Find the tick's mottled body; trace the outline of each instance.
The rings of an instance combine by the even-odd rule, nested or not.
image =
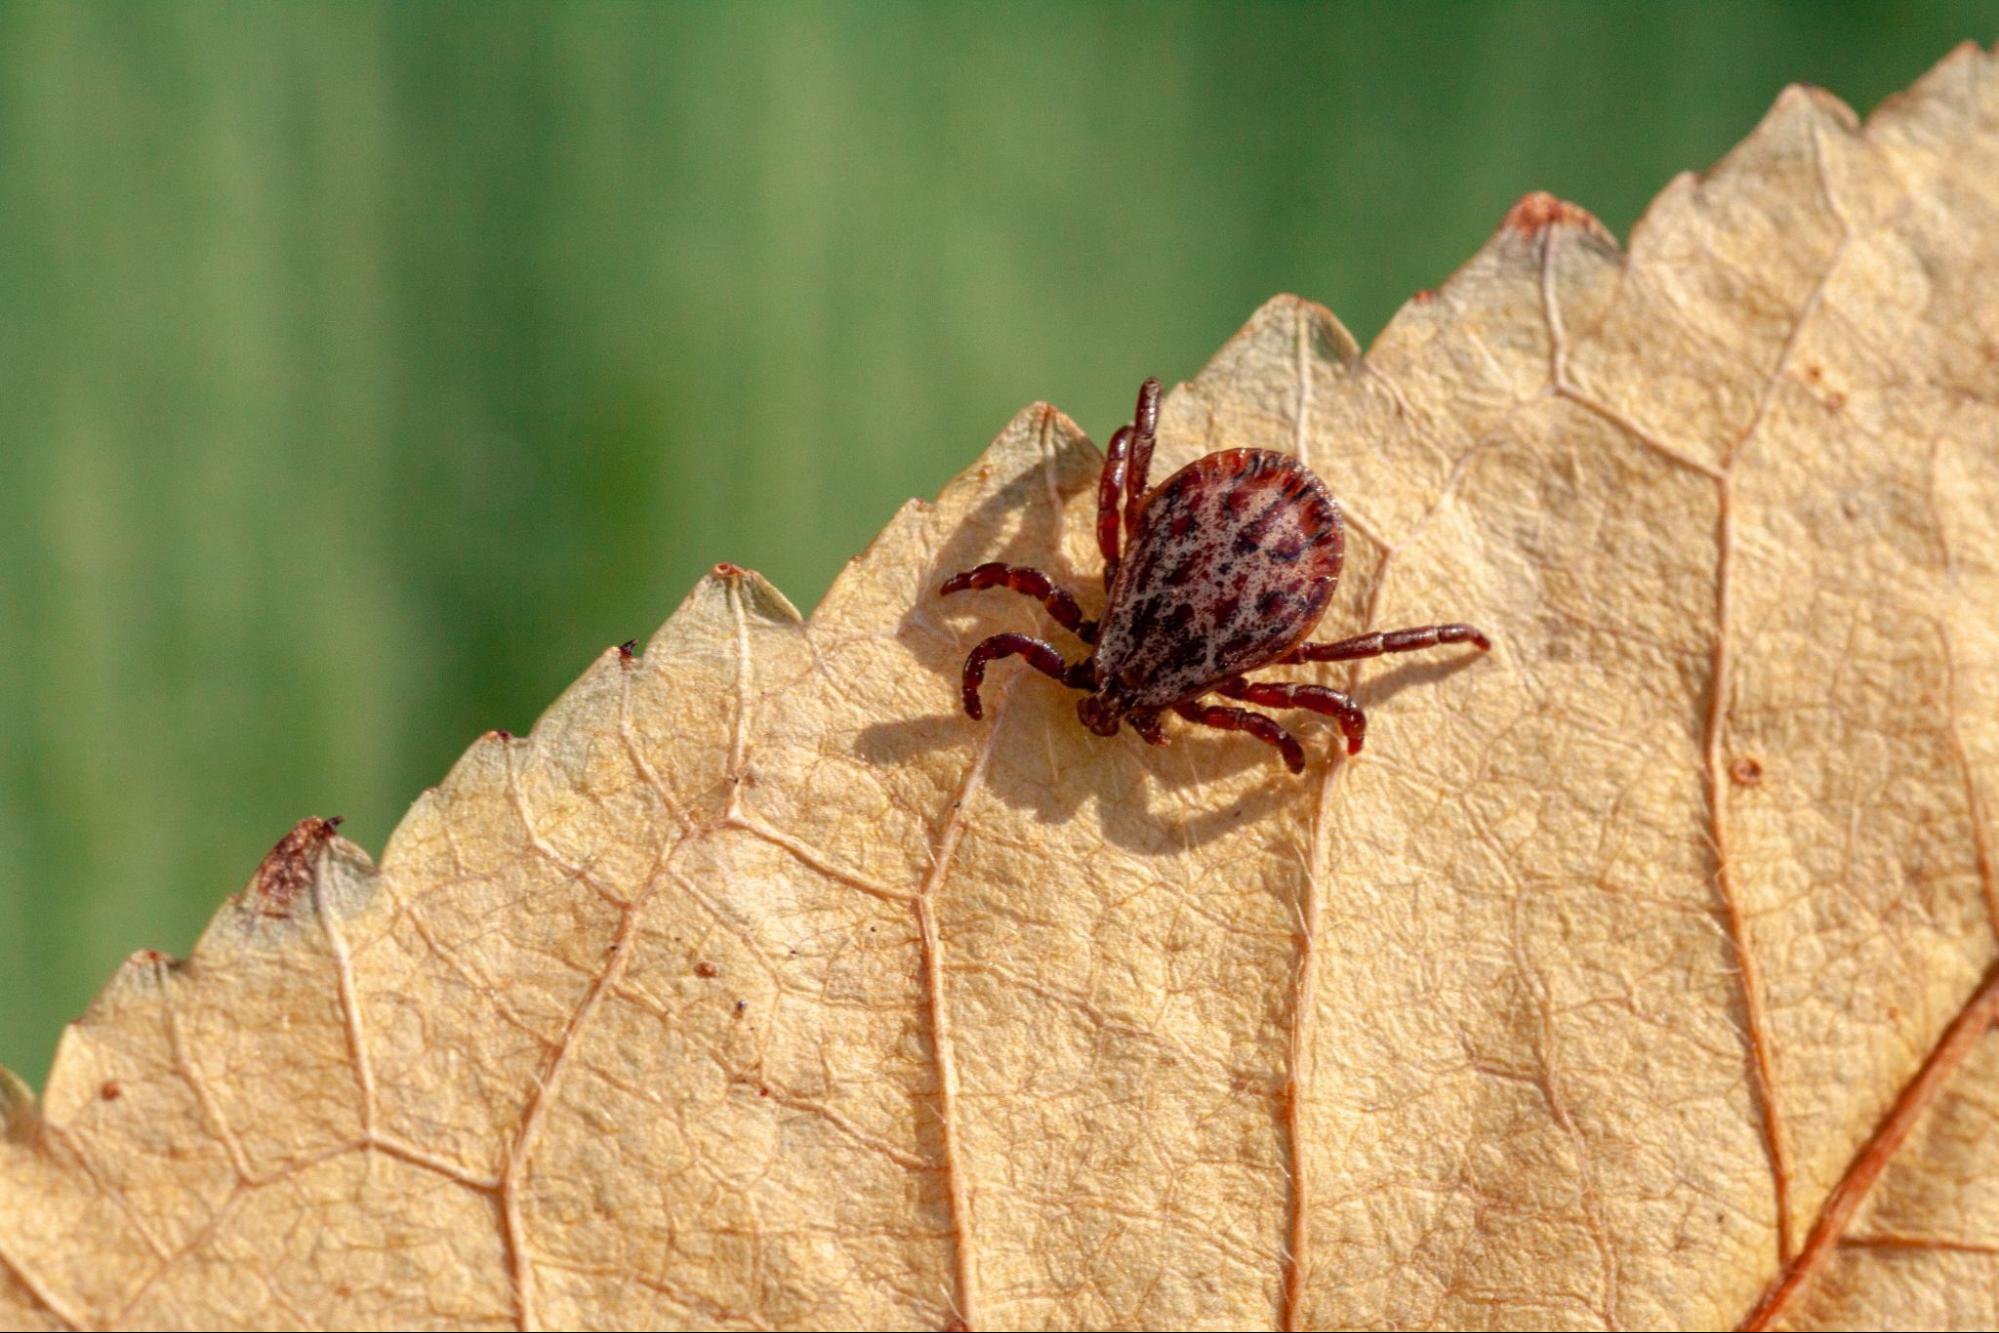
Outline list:
[[[944,594],[1003,585],[1041,600],[1058,622],[1095,647],[1089,659],[1070,665],[1046,642],[1020,634],[999,634],[980,643],[966,660],[963,676],[964,706],[974,719],[983,715],[978,693],[988,661],[1018,654],[1039,670],[1089,694],[1077,706],[1084,724],[1099,735],[1114,735],[1123,719],[1151,744],[1165,743],[1160,714],[1169,708],[1192,722],[1247,732],[1279,749],[1292,772],[1303,770],[1303,747],[1271,717],[1250,710],[1195,702],[1209,692],[1265,706],[1307,708],[1336,717],[1352,753],[1361,750],[1366,716],[1342,692],[1313,684],[1247,682],[1242,673],[1273,663],[1354,659],[1462,641],[1489,648],[1486,636],[1462,623],[1370,634],[1330,644],[1305,644],[1331,600],[1343,562],[1343,531],[1338,507],[1324,486],[1297,458],[1267,450],[1239,449],[1203,456],[1147,494],[1145,484],[1156,431],[1159,384],[1149,379],[1140,391],[1134,422],[1114,435],[1099,486],[1098,539],[1104,555],[1108,605],[1102,623],[1085,621],[1075,598],[1037,570],[991,562],[955,576],[941,588]],[[1128,541],[1120,556],[1120,528]]]
[[[1342,565],[1343,535],[1338,508],[1323,486],[1295,459],[1273,451],[1237,450],[1206,456],[1175,474],[1142,501],[1126,555],[1109,590],[1109,607],[1099,632],[1094,659],[1100,679],[1122,683],[1133,707],[1165,707],[1208,690],[1217,681],[1273,660],[1297,645],[1316,624],[1329,601]]]

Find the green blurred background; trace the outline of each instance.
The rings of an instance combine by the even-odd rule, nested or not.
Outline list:
[[[1292,290],[1330,304],[1365,342],[1413,289],[1435,284],[1480,244],[1519,194],[1544,187],[1592,208],[1621,236],[1673,172],[1707,165],[1747,132],[1786,81],[1819,82],[1864,110],[1970,36],[1990,42],[1999,19],[1991,5],[904,6],[8,6],[0,11],[0,1061],[39,1084],[59,1031],[131,949],[180,951],[298,816],[344,812],[352,836],[377,851],[401,811],[486,727],[520,730],[606,645],[647,635],[717,559],[758,567],[806,607],[907,496],[932,494],[1028,400],[1052,398],[1102,439],[1143,375],[1188,376],[1267,295]]]

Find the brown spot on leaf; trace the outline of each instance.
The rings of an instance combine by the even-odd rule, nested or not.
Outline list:
[[[701,960],[694,965],[695,974],[704,978],[712,978],[717,976],[719,972],[717,965],[707,960]]]
[[[314,882],[321,848],[331,839],[342,820],[338,816],[331,818],[311,817],[300,821],[265,857],[252,877],[246,901],[251,908],[263,917],[290,918],[296,898]]]
[[[106,1080],[100,1087],[100,1098],[105,1101],[115,1101],[123,1095],[123,1090],[121,1084],[115,1080]]]
[[[1763,767],[1756,758],[1749,756],[1741,756],[1732,762],[1729,769],[1732,780],[1739,786],[1755,786],[1760,784],[1764,775]]]
[[[1416,304],[1426,305],[1434,301],[1437,295],[1436,290],[1427,288],[1416,291],[1412,299]]]

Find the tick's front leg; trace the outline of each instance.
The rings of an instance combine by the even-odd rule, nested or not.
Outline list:
[[[1167,744],[1159,709],[1147,708],[1134,710],[1126,715],[1125,719],[1147,744],[1158,746]]]
[[[1097,622],[1085,620],[1079,605],[1072,594],[1055,584],[1047,574],[1033,568],[1012,566],[999,562],[989,562],[953,576],[940,588],[940,595],[949,595],[964,591],[1003,587],[1042,602],[1053,619],[1087,643],[1096,642]]]
[[[1452,623],[1391,631],[1370,633],[1330,643],[1301,645],[1275,660],[1274,664],[1352,660],[1419,650],[1444,644],[1471,643],[1484,652],[1492,646],[1487,636],[1470,625]]]
[[[1148,378],[1141,386],[1134,411],[1129,462],[1125,483],[1125,530],[1128,535],[1136,529],[1140,502],[1146,489],[1150,464],[1156,441],[1161,386],[1157,378]]]
[[[1160,386],[1158,380],[1150,377],[1141,385],[1132,423],[1115,432],[1107,449],[1106,462],[1099,478],[1097,536],[1104,563],[1103,577],[1105,589],[1110,587],[1121,561],[1120,509],[1122,505],[1122,536],[1127,539],[1136,528],[1140,500],[1144,493],[1156,439]]]
[[[1279,750],[1287,767],[1294,774],[1302,772],[1304,767],[1304,751],[1296,738],[1272,718],[1246,709],[1187,702],[1174,705],[1175,711],[1188,721],[1224,730],[1245,732]]]
[[[962,672],[962,694],[964,710],[975,720],[984,717],[979,693],[988,662],[1016,655],[1022,656],[1030,666],[1073,688],[1088,688],[1093,675],[1089,660],[1071,666],[1052,645],[1028,635],[1019,633],[1002,633],[991,637],[978,644],[967,657]]]
[[[1345,738],[1349,754],[1357,754],[1362,749],[1366,727],[1365,712],[1351,697],[1339,690],[1312,684],[1289,682],[1250,682],[1239,676],[1217,684],[1216,690],[1224,696],[1267,707],[1308,709],[1335,718]]]
[[[1121,545],[1119,505],[1126,478],[1132,435],[1132,427],[1126,426],[1114,433],[1108,447],[1105,464],[1100,474],[1097,497],[1098,511],[1096,533],[1103,560],[1103,580],[1106,590],[1110,587],[1119,566]]]

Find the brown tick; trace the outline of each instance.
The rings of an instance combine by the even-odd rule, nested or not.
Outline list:
[[[1350,660],[1466,642],[1488,650],[1489,638],[1469,625],[1454,623],[1366,634],[1330,643],[1306,643],[1333,596],[1344,558],[1340,509],[1324,485],[1295,457],[1268,450],[1233,449],[1199,458],[1147,493],[1146,480],[1156,439],[1160,385],[1149,378],[1140,389],[1133,422],[1113,435],[1098,486],[1097,533],[1108,603],[1102,621],[1085,620],[1076,597],[1036,569],[991,562],[956,575],[942,585],[942,595],[1001,586],[1040,600],[1054,620],[1094,648],[1089,657],[1072,665],[1045,641],[1017,632],[985,638],[967,657],[962,673],[963,706],[972,719],[983,717],[980,689],[988,662],[1019,654],[1030,666],[1087,695],[1077,705],[1083,725],[1099,736],[1114,736],[1124,720],[1149,744],[1165,744],[1162,715],[1168,708],[1193,723],[1249,734],[1279,750],[1292,773],[1302,772],[1305,754],[1297,739],[1270,716],[1247,709],[1199,702],[1206,693],[1275,708],[1304,708],[1336,718],[1351,754],[1361,750],[1367,721],[1361,707],[1342,691],[1308,683],[1248,681],[1244,673],[1267,665]],[[1129,542],[1121,559],[1121,527]]]

